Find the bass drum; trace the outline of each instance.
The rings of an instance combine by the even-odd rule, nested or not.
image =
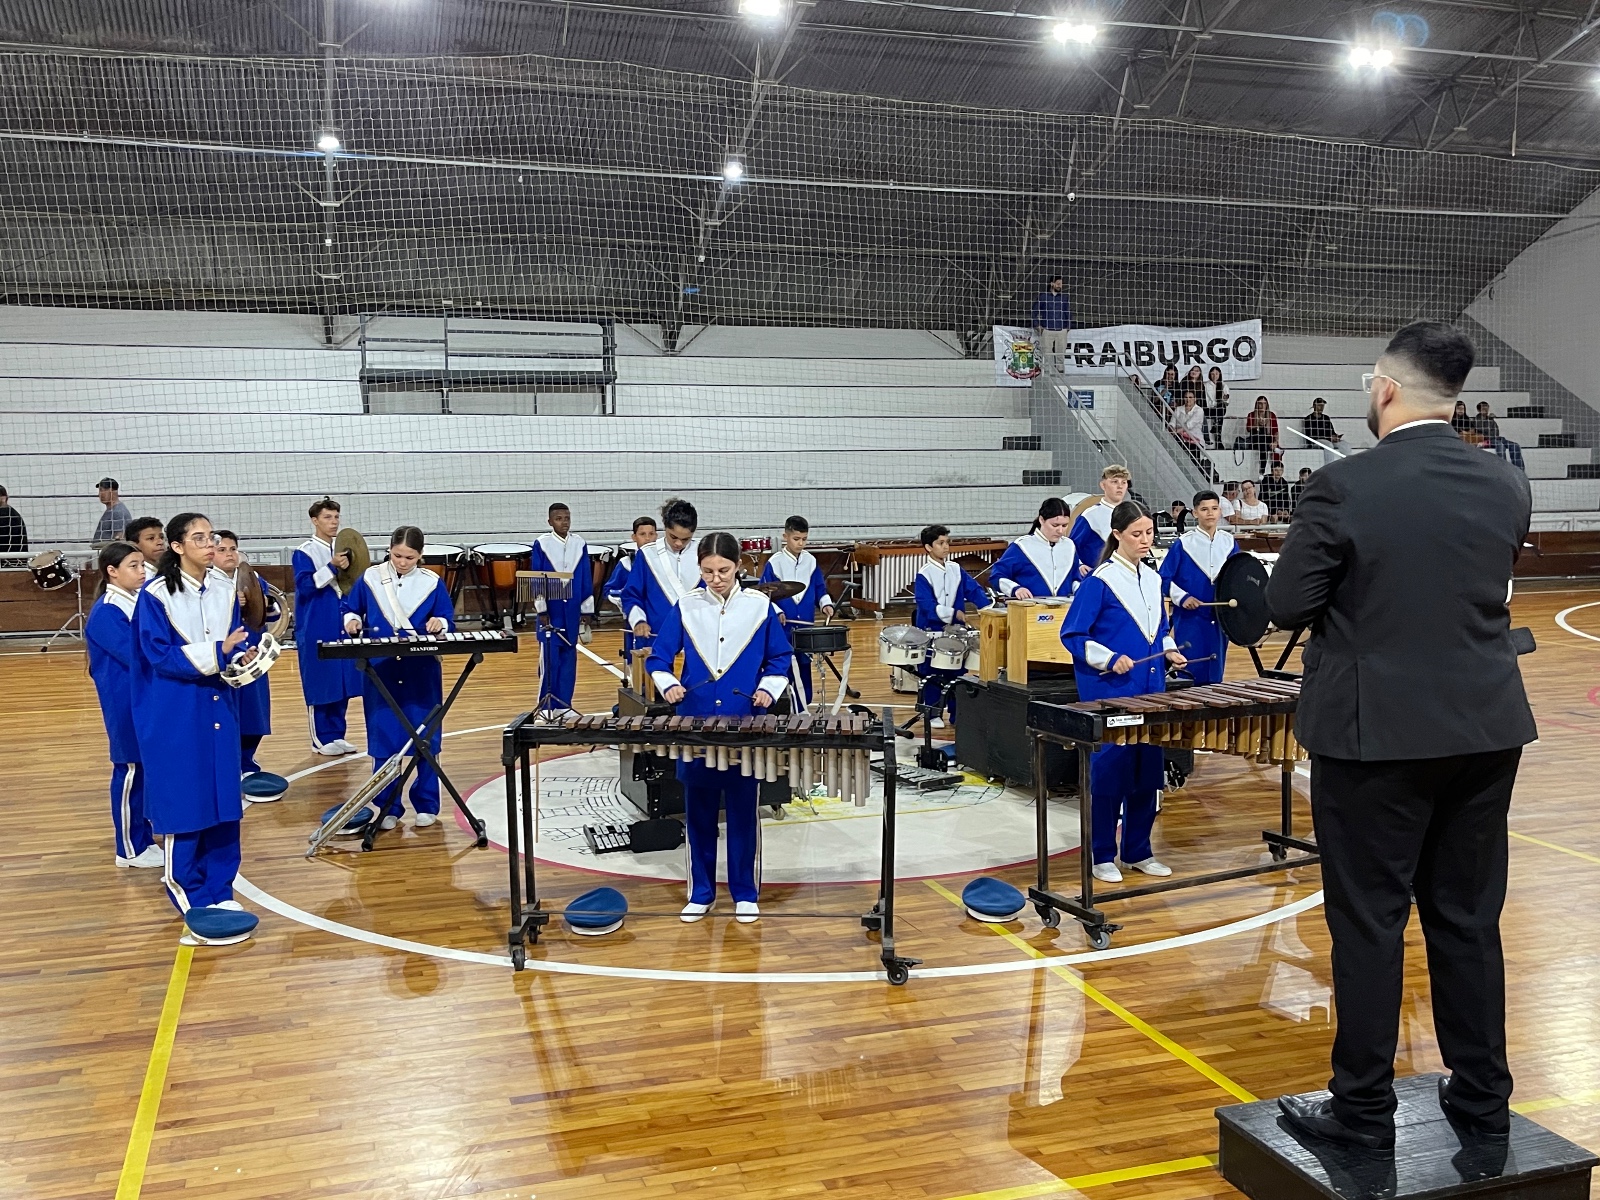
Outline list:
[[[1271,564],[1248,552],[1234,555],[1224,563],[1215,580],[1216,599],[1224,603],[1214,610],[1223,633],[1233,644],[1243,647],[1259,645],[1272,626],[1266,598],[1266,591]],[[1235,602],[1233,606],[1226,606],[1228,601]]]

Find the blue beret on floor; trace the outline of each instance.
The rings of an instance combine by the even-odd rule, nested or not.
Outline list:
[[[615,931],[622,926],[628,907],[626,899],[618,890],[608,887],[598,887],[573,899],[564,909],[564,918],[573,933],[588,936],[599,936]]]
[[[184,915],[184,922],[189,932],[198,941],[205,944],[227,944],[244,940],[259,925],[259,918],[252,913],[217,907],[195,907],[188,910]]]
[[[970,882],[962,891],[962,900],[969,915],[978,921],[993,922],[1005,922],[1019,917],[1026,907],[1026,900],[1022,892],[1012,885],[991,877],[978,877]]]
[[[376,810],[370,805],[359,810],[351,816],[336,834],[341,835],[355,834],[362,831],[368,823],[376,817]],[[336,805],[323,812],[319,823],[324,824],[337,813],[341,805]]]
[[[274,799],[280,797],[288,790],[289,782],[283,776],[268,772],[262,771],[246,775],[241,784],[241,789],[244,796],[253,800]]]

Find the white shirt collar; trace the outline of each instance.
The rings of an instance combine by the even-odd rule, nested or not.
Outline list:
[[[1401,424],[1384,435],[1385,438],[1393,433],[1427,424],[1441,424],[1450,425],[1451,423],[1448,419],[1438,418],[1425,418]]]

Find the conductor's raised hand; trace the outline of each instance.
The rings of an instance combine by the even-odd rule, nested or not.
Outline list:
[[[1133,660],[1125,655],[1120,655],[1111,665],[1112,672],[1119,675],[1127,674],[1131,670],[1134,665]]]
[[[774,703],[774,699],[768,692],[763,689],[758,689],[752,698],[752,703],[755,708],[770,708]]]
[[[663,693],[663,697],[668,703],[676,704],[682,701],[686,695],[686,689],[681,685],[675,684]]]

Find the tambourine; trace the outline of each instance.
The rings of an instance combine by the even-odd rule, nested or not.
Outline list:
[[[220,674],[223,682],[234,688],[241,688],[265,676],[281,655],[282,647],[273,634],[263,632],[257,648],[257,654],[247,663],[239,662],[229,664]]]

